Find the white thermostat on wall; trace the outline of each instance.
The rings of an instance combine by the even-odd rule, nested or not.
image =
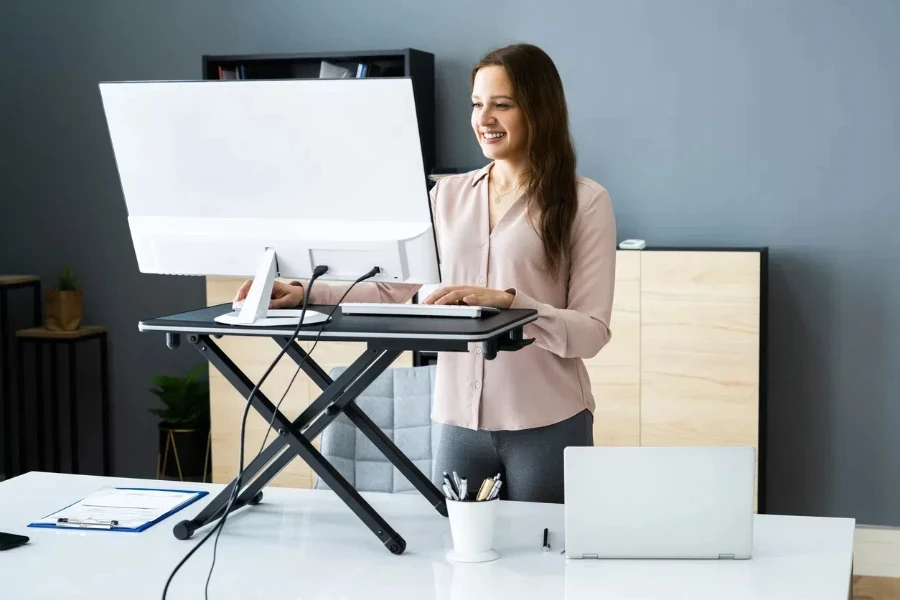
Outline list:
[[[626,239],[619,244],[619,248],[625,250],[643,250],[646,246],[646,241],[639,239]]]

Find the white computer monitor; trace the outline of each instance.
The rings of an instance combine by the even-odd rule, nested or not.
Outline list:
[[[371,281],[424,284],[440,283],[439,263],[424,169],[411,79],[407,78],[333,79],[102,82],[99,88],[128,215],[128,223],[141,273],[254,277],[254,286],[233,323],[258,324],[265,318],[274,278],[309,278],[317,265],[329,267],[322,279],[353,281],[376,266],[382,270]]]

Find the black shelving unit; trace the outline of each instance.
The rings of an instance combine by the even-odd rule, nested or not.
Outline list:
[[[322,61],[346,68],[355,74],[359,63],[367,66],[366,78],[410,77],[412,81],[425,171],[423,178],[434,170],[436,157],[435,140],[435,98],[434,55],[420,50],[407,49],[273,54],[203,55],[202,60],[202,75],[204,80],[217,80],[225,78],[274,80],[279,79],[319,79]]]

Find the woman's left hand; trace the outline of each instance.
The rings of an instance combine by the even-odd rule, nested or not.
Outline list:
[[[422,303],[427,304],[437,304],[441,305],[454,304],[464,304],[476,306],[486,306],[504,309],[509,309],[514,299],[514,295],[505,291],[482,287],[458,285],[460,286],[450,286],[439,289],[428,296]]]

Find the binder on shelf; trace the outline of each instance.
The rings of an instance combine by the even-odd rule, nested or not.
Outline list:
[[[322,60],[320,64],[320,69],[319,78],[326,79],[337,79],[354,78],[354,73],[349,68],[324,60]]]
[[[102,489],[62,509],[48,515],[29,524],[28,527],[40,528],[98,530],[139,533],[174,514],[207,495],[208,491],[146,488],[117,487]]]

